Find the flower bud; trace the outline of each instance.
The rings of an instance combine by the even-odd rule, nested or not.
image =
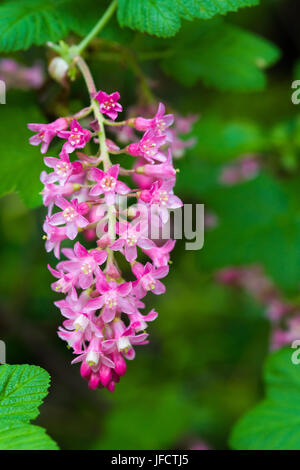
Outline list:
[[[66,78],[66,76],[69,66],[67,62],[63,59],[60,57],[54,57],[56,58],[52,59],[48,67],[48,70],[51,77],[56,81],[60,83]]]

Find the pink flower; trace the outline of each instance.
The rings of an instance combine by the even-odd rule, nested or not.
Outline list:
[[[41,149],[41,153],[45,154],[46,153],[51,142],[54,137],[61,131],[62,131],[68,127],[68,120],[64,118],[60,118],[55,121],[49,124],[36,124],[34,123],[28,124],[28,128],[32,131],[38,133],[29,139],[30,144],[36,146],[42,143]]]
[[[60,196],[70,196],[73,192],[73,185],[70,183],[65,184],[64,186],[58,185],[52,183],[48,183],[48,177],[47,172],[43,171],[40,178],[41,182],[45,185],[41,193],[43,197],[43,203],[48,209],[48,215],[52,214],[52,210],[56,200]]]
[[[89,388],[94,389],[98,388],[101,383],[104,386],[108,386],[111,381],[112,377],[112,369],[114,369],[115,365],[113,361],[103,353],[102,348],[102,342],[101,338],[94,336],[93,337],[88,346],[81,354],[72,361],[72,364],[79,362],[82,362],[82,366],[81,370],[82,376],[89,381]]]
[[[106,251],[95,249],[88,251],[78,241],[74,246],[74,250],[70,249],[64,249],[62,253],[69,258],[69,261],[62,261],[57,266],[58,269],[68,273],[75,273],[78,285],[82,289],[88,289],[92,284],[94,279],[94,275],[100,275],[100,270],[99,265],[102,265],[106,261],[107,255]]]
[[[63,146],[63,152],[71,153],[77,148],[84,148],[91,138],[91,134],[89,130],[82,128],[78,121],[74,119],[70,124],[70,131],[60,131],[56,134],[60,137],[67,140]]]
[[[153,308],[147,315],[143,315],[137,310],[132,314],[130,316],[130,326],[137,332],[146,330],[148,326],[146,322],[153,321],[157,318],[158,314]]]
[[[183,203],[178,197],[174,195],[172,190],[174,185],[174,181],[170,180],[165,182],[157,181],[153,184],[149,190],[143,190],[140,195],[141,200],[149,205],[154,207],[155,211],[160,217],[163,223],[167,222],[169,218],[169,209],[174,209],[182,207]]]
[[[91,189],[89,194],[92,196],[96,196],[104,194],[107,205],[112,205],[115,201],[115,193],[123,195],[130,193],[130,189],[127,185],[122,182],[118,180],[119,169],[120,165],[118,164],[110,167],[110,169],[106,172],[103,171],[97,168],[92,168],[91,173],[91,178],[98,183]]]
[[[62,315],[68,319],[63,322],[64,329],[60,328],[59,331],[59,336],[68,341],[69,345],[75,349],[73,350],[80,352],[84,341],[90,341],[94,333],[99,337],[103,336],[100,329],[99,332],[96,326],[93,322],[89,314],[86,313],[84,308],[89,298],[84,291],[78,298],[77,294],[72,297],[67,295],[66,299],[58,301],[54,303],[61,311]]]
[[[122,352],[128,360],[134,359],[135,353],[132,345],[141,344],[147,344],[146,338],[149,337],[147,333],[136,335],[134,329],[131,327],[126,327],[121,319],[116,318],[112,326],[114,334],[114,339],[105,340],[102,344],[103,350],[110,353],[117,349],[117,351]]]
[[[167,159],[164,163],[158,164],[147,164],[140,166],[135,167],[135,170],[138,175],[142,174],[147,177],[151,177],[148,179],[153,183],[155,179],[163,180],[167,180],[171,179],[175,185],[176,174],[176,170],[174,168],[172,161],[172,157],[170,149],[169,150]]]
[[[49,220],[52,225],[59,225],[66,224],[66,233],[67,237],[73,240],[76,236],[78,232],[78,228],[83,228],[90,224],[87,219],[82,216],[87,213],[89,209],[88,205],[85,203],[78,203],[77,198],[69,202],[65,199],[59,196],[56,200],[56,205],[63,210],[61,212],[55,213]]]
[[[106,114],[108,116],[114,121],[117,117],[119,112],[122,112],[123,109],[121,105],[118,101],[120,99],[120,95],[119,92],[115,92],[109,95],[105,92],[101,91],[99,91],[95,98],[99,103],[100,105],[100,111],[102,114]]]
[[[242,158],[231,164],[224,166],[221,172],[219,179],[220,183],[231,186],[241,182],[249,180],[254,178],[258,173],[260,169],[260,164],[256,158],[252,156]]]
[[[0,79],[4,81],[7,88],[15,88],[25,90],[41,88],[45,78],[43,69],[39,63],[37,63],[30,67],[26,67],[20,64],[12,59],[0,59]]]
[[[120,236],[110,247],[113,251],[120,251],[124,249],[124,252],[126,260],[131,263],[137,258],[137,245],[141,248],[148,249],[155,247],[154,242],[145,237],[144,234],[146,228],[144,223],[138,223],[134,225],[129,223],[118,223],[117,228],[118,232]]]
[[[45,231],[46,235],[46,244],[45,242],[46,250],[47,252],[54,251],[54,255],[58,258],[60,257],[60,247],[61,241],[65,240],[67,238],[66,233],[66,228],[64,227],[57,227],[53,225],[49,222],[49,216],[46,216],[46,219],[43,226],[43,230]]]
[[[66,183],[73,174],[78,174],[82,172],[83,168],[82,164],[78,161],[70,162],[69,155],[66,153],[62,153],[60,158],[49,157],[45,157],[44,161],[47,166],[54,169],[54,172],[48,175],[47,180],[48,183],[59,182],[62,186]]]
[[[278,327],[273,331],[272,335],[272,339],[271,348],[273,349],[277,349],[284,346],[291,345],[294,341],[300,339],[300,316],[298,311],[298,315],[294,317],[289,319],[287,323],[287,328],[288,329],[284,330]]]
[[[107,282],[103,276],[99,276],[96,282],[97,290],[101,295],[90,300],[87,305],[87,309],[95,310],[102,309],[104,306],[101,316],[102,320],[107,323],[111,322],[114,318],[118,310],[119,311],[129,314],[134,312],[134,306],[129,297],[132,287],[131,282],[118,284],[114,281]]]
[[[169,273],[169,266],[165,266],[155,269],[149,262],[144,266],[140,263],[136,263],[133,265],[132,270],[137,279],[133,284],[133,291],[137,298],[142,298],[150,291],[157,295],[163,294],[166,290],[164,285],[161,281],[157,280],[164,277]]]
[[[166,137],[153,132],[152,130],[148,130],[139,142],[130,144],[127,148],[130,155],[135,156],[141,156],[151,163],[154,163],[155,160],[162,162],[166,162],[166,157],[163,153],[159,151],[159,148],[166,143]]]
[[[154,118],[150,119],[146,119],[141,117],[135,118],[135,127],[137,130],[144,131],[151,129],[160,135],[164,135],[166,129],[173,124],[174,120],[174,116],[171,114],[165,115],[165,106],[161,103],[159,103],[158,109],[156,114]]]
[[[175,245],[176,241],[169,239],[171,240],[167,240],[165,244],[159,247],[155,245],[156,246],[149,249],[143,249],[143,250],[151,259],[154,265],[154,266],[158,268],[163,266],[167,266],[170,259],[170,253],[173,249]]]
[[[48,264],[48,268],[52,275],[58,279],[58,280],[51,284],[51,287],[54,291],[64,293],[64,294],[69,293],[72,297],[76,297],[76,292],[75,288],[76,278],[74,275],[66,274],[63,271],[59,270],[59,271],[54,269],[49,265]]]

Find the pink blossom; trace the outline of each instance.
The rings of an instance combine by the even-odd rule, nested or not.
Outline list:
[[[83,215],[87,213],[89,209],[87,204],[83,202],[78,204],[77,198],[69,202],[65,199],[61,197],[57,197],[56,202],[57,206],[62,209],[62,212],[55,213],[49,220],[52,225],[59,225],[66,224],[66,233],[67,237],[73,240],[76,236],[78,232],[78,228],[83,228],[90,224],[87,219]]]
[[[25,90],[36,89],[40,88],[43,84],[45,78],[43,69],[39,63],[34,64],[33,66],[27,67],[18,63],[12,59],[0,59],[0,79],[5,82],[7,88],[15,88]]]
[[[111,353],[116,349],[116,350],[123,353],[126,358],[130,360],[135,358],[135,354],[134,350],[132,346],[139,344],[143,345],[148,343],[146,340],[149,334],[145,333],[136,335],[134,329],[130,326],[126,328],[122,320],[118,318],[116,318],[112,326],[114,334],[114,338],[102,342],[103,351]]]
[[[76,291],[74,286],[75,286],[77,278],[72,274],[65,274],[62,270],[58,270],[54,269],[49,265],[48,264],[48,268],[52,275],[58,279],[58,280],[51,284],[51,288],[55,291],[60,292],[65,294],[69,292],[72,297],[76,297]]]
[[[53,225],[49,222],[49,216],[46,216],[46,219],[43,226],[43,229],[46,234],[46,244],[45,242],[46,250],[47,252],[54,251],[54,255],[58,258],[60,257],[60,246],[61,242],[67,238],[66,233],[66,228],[64,227],[57,227]]]
[[[174,120],[174,116],[171,114],[165,115],[165,106],[161,103],[159,103],[158,109],[156,114],[154,118],[150,119],[146,119],[142,117],[135,118],[135,127],[137,130],[144,131],[151,129],[156,132],[160,135],[164,135],[166,129],[173,124]]]
[[[57,185],[52,183],[48,183],[48,177],[47,172],[43,171],[40,178],[42,183],[45,185],[41,193],[43,197],[43,203],[48,209],[48,215],[52,214],[52,210],[57,198],[64,196],[70,196],[73,192],[73,186],[70,182],[64,185]]]
[[[157,181],[153,184],[149,190],[143,190],[140,195],[140,200],[148,204],[149,206],[153,206],[155,210],[160,217],[163,223],[167,222],[169,218],[169,209],[175,209],[181,207],[183,204],[181,200],[176,196],[174,195],[172,190],[174,185],[174,181],[171,180],[167,181]]]
[[[248,180],[253,179],[258,173],[260,169],[260,165],[257,159],[252,156],[248,156],[250,157],[245,157],[238,160],[233,163],[224,166],[221,173],[219,178],[220,182],[225,185],[232,185]]]
[[[163,294],[166,290],[164,284],[158,279],[164,278],[168,274],[169,270],[169,266],[163,266],[159,268],[155,268],[152,264],[148,262],[144,267],[141,263],[135,263],[132,268],[132,270],[137,279],[133,284],[133,291],[137,298],[142,298],[150,291],[157,295]]]
[[[70,124],[70,131],[66,131],[64,130],[57,133],[58,136],[64,139],[67,139],[63,146],[63,152],[72,153],[76,149],[85,147],[91,138],[91,134],[89,130],[82,128],[78,121],[74,119]]]
[[[165,242],[165,244],[159,247],[155,245],[155,246],[149,249],[143,249],[144,252],[150,257],[152,261],[154,266],[158,268],[163,266],[167,266],[170,259],[170,253],[173,249],[175,245],[176,241],[170,239]]]
[[[66,183],[73,174],[78,174],[82,172],[83,168],[82,164],[78,161],[70,162],[69,155],[65,152],[61,154],[60,158],[49,157],[45,157],[44,161],[47,166],[54,169],[54,172],[48,175],[47,180],[48,183],[59,182],[62,186]]]
[[[60,310],[63,316],[67,318],[63,323],[64,329],[59,329],[59,335],[68,341],[69,345],[75,349],[73,350],[80,352],[84,341],[91,341],[93,334],[101,336],[101,329],[99,333],[96,326],[93,322],[89,314],[85,312],[85,306],[88,300],[88,297],[84,291],[78,298],[77,294],[72,297],[67,295],[66,299],[58,301],[54,303]]]
[[[135,156],[140,156],[152,164],[156,160],[161,162],[165,162],[167,158],[162,152],[160,152],[159,148],[166,143],[166,137],[162,135],[158,135],[151,130],[148,130],[139,142],[130,144],[127,148],[130,155]]]
[[[137,245],[141,248],[148,249],[152,248],[155,246],[154,242],[145,237],[144,235],[146,228],[144,223],[131,224],[129,223],[118,223],[117,228],[119,234],[119,238],[109,247],[115,251],[120,251],[124,249],[124,252],[126,260],[131,263],[137,258]]]
[[[32,131],[38,133],[29,139],[30,144],[36,146],[41,144],[41,153],[44,154],[46,153],[51,142],[53,138],[57,135],[62,131],[68,127],[68,120],[64,118],[60,118],[55,121],[49,124],[36,124],[34,123],[28,124],[28,128]]]
[[[158,314],[153,308],[148,314],[144,315],[143,315],[137,310],[132,314],[130,314],[130,326],[137,332],[146,330],[148,326],[146,322],[151,322],[155,320],[157,318]]]
[[[90,300],[87,305],[87,309],[96,310],[104,308],[101,314],[102,320],[107,323],[113,320],[118,310],[128,314],[134,312],[134,306],[129,297],[129,295],[132,289],[132,284],[129,282],[118,284],[114,281],[107,282],[102,276],[99,276],[96,282],[96,286],[97,290],[101,295]]]
[[[286,329],[283,329],[277,326],[274,330],[272,336],[271,349],[277,349],[287,345],[290,346],[296,340],[300,340],[300,316],[298,311],[298,315],[291,318],[287,321]]]
[[[73,364],[79,362],[83,362],[89,367],[82,368],[82,375],[89,380],[89,388],[96,389],[101,384],[104,386],[108,386],[112,376],[112,370],[115,366],[114,362],[108,357],[104,353],[102,350],[102,340],[94,335],[88,346],[85,350],[72,361]]]
[[[130,189],[127,185],[122,182],[118,180],[118,177],[120,165],[118,164],[110,167],[108,171],[105,172],[97,168],[92,168],[91,173],[91,178],[98,183],[91,189],[89,194],[92,196],[96,196],[104,194],[107,205],[112,205],[115,201],[115,194],[119,194],[124,195],[129,193]]]
[[[103,264],[106,261],[107,255],[106,251],[95,249],[89,251],[78,242],[76,242],[74,246],[74,250],[70,249],[63,249],[63,253],[69,260],[60,262],[57,266],[58,269],[68,273],[75,273],[78,285],[82,289],[88,289],[92,284],[95,276],[100,275],[100,270],[99,266]]]
[[[100,113],[105,114],[114,121],[117,117],[119,112],[122,112],[123,109],[121,105],[118,101],[120,99],[120,95],[119,92],[115,92],[109,95],[105,92],[101,91],[99,91],[95,98],[99,103],[100,105]]]

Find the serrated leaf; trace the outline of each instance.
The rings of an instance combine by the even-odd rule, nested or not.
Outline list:
[[[37,417],[39,413],[38,408],[47,394],[50,378],[49,374],[44,370],[38,366],[24,365],[5,365],[0,366],[0,418],[1,422],[6,421],[14,421],[18,420],[26,422]]]
[[[236,425],[232,433],[230,441],[231,445],[234,449],[251,450],[300,450],[300,366],[292,363],[292,353],[295,351],[291,349],[283,349],[270,356],[267,362],[265,370],[266,398],[263,402],[245,415]]]
[[[119,0],[118,11],[118,19],[121,26],[126,26],[144,32],[162,37],[167,37],[174,36],[180,28],[181,24],[181,18],[191,20],[197,18],[204,19],[208,19],[218,14],[224,14],[231,11],[235,11],[242,7],[257,5],[260,0],[224,0],[221,2],[218,0],[142,0]]]
[[[58,450],[57,444],[48,436],[43,428],[34,425],[21,423],[17,422],[13,423],[5,423],[0,423],[0,450]]]
[[[218,14],[227,14],[225,13],[236,11],[240,8],[246,7],[255,6],[259,4],[259,0],[222,0],[224,1],[216,0],[177,0],[178,10],[181,17],[190,20],[194,18],[209,19]]]
[[[180,18],[175,3],[171,0],[143,0],[142,2],[139,0],[120,0],[118,8],[118,19],[121,26],[127,26],[133,29],[162,37],[167,37],[175,35],[181,27]]]
[[[64,36],[68,30],[63,16],[58,8],[61,4],[65,3],[64,0],[46,0],[42,2],[39,0],[22,0],[22,2],[18,1],[14,1],[0,5],[0,49],[4,51],[12,51],[22,49],[26,49],[33,44],[40,45],[44,44],[48,41],[56,41]]]
[[[14,1],[0,5],[0,50],[5,51],[23,50],[28,48],[32,45],[42,45],[49,41],[57,41],[64,38],[71,31],[75,32],[80,35],[86,35],[94,26],[97,21],[105,11],[105,5],[97,3],[91,0],[87,0],[83,2],[79,0],[22,0],[22,2],[18,1]]]
[[[249,91],[262,90],[266,84],[264,69],[274,64],[279,57],[279,50],[268,41],[254,34],[219,20],[188,25],[170,44],[173,49],[173,53],[161,62],[164,71],[185,86],[194,86],[200,79],[206,85],[215,87],[224,91]]]
[[[1,152],[0,167],[2,176],[0,184],[0,197],[15,190],[19,193],[26,205],[31,208],[41,205],[41,197],[39,194],[42,188],[40,181],[40,173],[44,168],[43,159],[38,148],[31,146],[28,142],[29,138],[32,134],[27,128],[27,122],[43,122],[43,118],[36,107],[31,105],[23,106],[28,101],[22,101],[22,106],[17,106],[10,104],[10,98],[8,95],[8,104],[0,107],[3,116],[0,129],[0,154]]]

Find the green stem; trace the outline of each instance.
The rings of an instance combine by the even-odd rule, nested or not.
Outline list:
[[[77,47],[77,51],[78,55],[82,53],[82,52],[87,46],[94,37],[97,36],[100,31],[101,31],[111,18],[115,12],[117,8],[118,0],[113,0],[104,14],[99,20],[97,23],[87,36],[81,41]]]
[[[93,97],[96,91],[96,87],[92,76],[88,66],[82,57],[76,56],[74,59],[75,64],[77,65],[82,74],[87,86],[91,99],[91,107],[99,126],[99,130],[97,133],[99,141],[99,151],[100,155],[99,162],[102,161],[104,170],[106,173],[112,164],[110,160],[109,153],[106,142],[105,126],[104,125],[105,120],[99,108],[99,104]],[[116,216],[115,205],[110,205],[107,210],[108,228],[108,233],[113,241],[115,240],[116,230]],[[113,262],[114,258],[114,252],[107,247],[107,262]]]

